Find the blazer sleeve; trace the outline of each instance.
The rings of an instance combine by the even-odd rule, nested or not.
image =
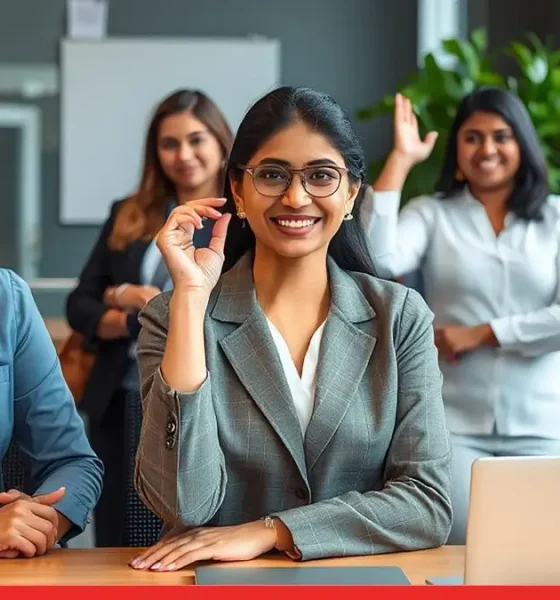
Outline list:
[[[332,556],[366,555],[431,548],[445,544],[451,527],[452,515],[450,497],[450,468],[451,448],[445,421],[441,390],[442,379],[437,360],[437,352],[433,339],[432,314],[416,292],[409,290],[402,308],[399,331],[397,336],[398,390],[396,423],[386,462],[384,475],[385,485],[381,490],[362,493],[352,491],[337,497],[275,514],[291,531],[295,545],[303,560],[317,559]]]
[[[101,493],[103,465],[91,448],[86,436],[83,423],[77,412],[73,398],[64,380],[54,346],[28,287],[20,278],[12,273],[11,282],[16,321],[17,341],[13,356],[14,382],[14,437],[30,465],[32,480],[38,484],[37,494],[47,493],[62,487],[66,488],[65,497],[54,507],[74,525],[65,537],[67,539],[81,532],[88,521],[88,515],[93,509]]]
[[[142,501],[167,524],[193,527],[207,524],[217,512],[224,500],[227,481],[225,459],[219,441],[216,416],[213,405],[210,374],[197,392],[186,394],[179,393],[168,386],[161,375],[160,366],[165,348],[168,328],[168,294],[161,294],[152,300],[140,314],[141,328],[137,352],[140,374],[143,417],[135,470],[135,487]]]
[[[108,243],[116,216],[123,201],[117,201],[112,206],[110,216],[103,226],[95,245],[81,273],[77,287],[68,296],[66,306],[66,314],[70,327],[84,336],[89,344],[97,341],[97,332],[99,321],[108,309],[103,300],[103,296],[106,289],[113,284],[111,277],[110,265],[111,253]]]

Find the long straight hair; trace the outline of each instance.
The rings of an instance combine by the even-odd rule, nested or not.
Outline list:
[[[165,221],[169,198],[175,194],[175,185],[164,172],[158,157],[158,138],[161,124],[167,117],[189,111],[193,116],[204,124],[219,143],[224,159],[224,166],[219,175],[219,187],[224,186],[226,172],[225,163],[233,142],[233,134],[224,116],[213,101],[201,91],[183,89],[175,92],[164,99],[155,110],[148,128],[145,145],[142,175],[138,191],[128,199],[119,210],[109,241],[109,246],[115,250],[124,250],[129,244],[138,239],[153,239]]]
[[[483,87],[465,96],[458,108],[455,119],[449,134],[447,149],[441,173],[436,189],[445,198],[450,198],[465,187],[465,182],[456,179],[458,132],[464,122],[477,112],[493,113],[502,118],[512,129],[520,150],[520,166],[515,178],[515,186],[507,202],[508,209],[519,218],[526,220],[540,220],[542,216],[542,208],[549,196],[549,188],[546,162],[540,146],[536,132],[528,112],[523,103],[514,93],[497,88]]]
[[[350,180],[354,183],[363,183],[366,177],[366,165],[364,155],[357,136],[347,116],[339,105],[329,95],[307,88],[281,87],[269,93],[254,104],[247,113],[239,128],[231,151],[227,169],[231,177],[238,180],[242,177],[242,172],[237,166],[249,164],[252,158],[262,145],[276,133],[298,120],[325,137],[340,153],[344,159]],[[346,270],[375,275],[374,267],[360,220],[360,208],[366,187],[362,184],[352,211],[354,219],[343,223],[329,244],[328,253],[340,267]],[[231,268],[244,254],[255,248],[255,238],[253,232],[237,215],[230,181],[226,178],[224,195],[226,199],[225,211],[232,214],[226,241],[224,272]]]

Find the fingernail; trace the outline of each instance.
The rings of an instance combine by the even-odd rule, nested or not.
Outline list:
[[[176,569],[176,564],[174,563],[172,563],[166,566],[164,570],[167,571],[171,571]]]
[[[151,570],[158,570],[161,566],[161,562],[158,562],[151,566]]]
[[[134,568],[141,569],[145,568],[146,566],[146,564],[140,560],[136,560],[134,564]]]

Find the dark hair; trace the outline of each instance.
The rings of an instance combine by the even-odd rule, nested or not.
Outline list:
[[[276,133],[292,123],[299,120],[326,138],[342,154],[351,182],[365,182],[366,164],[362,148],[350,121],[340,106],[329,95],[306,88],[281,87],[269,93],[254,104],[248,111],[239,127],[229,158],[228,171],[234,178],[242,177],[242,172],[237,165],[247,165],[260,147]],[[375,271],[366,240],[360,221],[360,208],[365,189],[362,185],[353,207],[353,220],[345,221],[330,242],[328,252],[338,265],[346,270],[375,275]],[[230,268],[249,250],[254,249],[255,237],[251,230],[237,215],[229,178],[225,183],[226,211],[233,214],[226,241],[224,272]]]
[[[464,187],[465,183],[456,179],[457,159],[457,144],[458,132],[463,123],[476,112],[493,113],[500,116],[512,129],[520,149],[520,166],[516,176],[515,187],[507,202],[507,208],[519,218],[527,220],[541,220],[542,207],[546,202],[549,192],[547,168],[532,121],[523,103],[514,93],[497,88],[485,87],[474,91],[463,98],[449,134],[447,149],[440,178],[435,188],[448,198]]]
[[[162,121],[168,117],[188,111],[205,125],[220,145],[225,163],[233,142],[233,134],[224,116],[213,101],[202,92],[197,90],[181,89],[164,98],[155,109],[149,124],[145,143],[143,169],[139,189],[123,205],[118,214],[110,239],[110,248],[121,251],[138,238],[153,238],[164,223],[170,196],[175,195],[175,186],[163,171],[158,156],[158,141],[159,131]],[[224,184],[226,171],[224,167],[219,174],[219,187]]]

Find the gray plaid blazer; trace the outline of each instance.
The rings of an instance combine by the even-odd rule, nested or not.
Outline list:
[[[136,466],[136,487],[144,503],[170,526],[221,526],[249,522],[267,515],[276,515],[287,525],[304,560],[334,556],[364,555],[435,547],[446,542],[451,523],[450,486],[450,446],[441,397],[441,378],[433,339],[432,314],[418,294],[400,285],[361,274],[345,272],[330,259],[328,265],[333,301],[322,338],[314,410],[306,433],[303,437],[285,376],[263,312],[256,298],[248,255],[220,279],[210,299],[205,320],[205,342],[208,377],[197,392],[185,395],[168,387],[159,370],[166,342],[169,295],[157,296],[142,312],[138,354],[144,415]]]

